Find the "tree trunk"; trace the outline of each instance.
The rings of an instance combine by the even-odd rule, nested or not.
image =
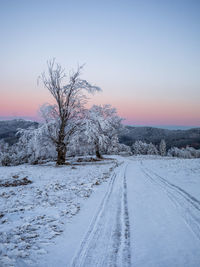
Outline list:
[[[96,156],[98,159],[102,159],[102,157],[99,151],[97,149],[96,152]]]
[[[58,146],[57,147],[57,165],[63,165],[65,164],[66,154],[66,146],[64,143]]]
[[[64,133],[65,125],[63,120],[60,127],[58,142],[57,145],[57,165],[63,165],[65,164],[66,154],[66,144],[64,142],[65,135]]]
[[[102,159],[102,157],[100,153],[98,144],[96,142],[95,147],[96,156],[98,159]]]

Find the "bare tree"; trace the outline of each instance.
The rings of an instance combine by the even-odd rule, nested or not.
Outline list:
[[[101,90],[98,86],[93,86],[85,80],[80,79],[81,69],[82,71],[83,66],[76,68],[78,70],[69,75],[69,79],[67,85],[62,86],[63,80],[67,77],[63,69],[60,64],[55,63],[54,59],[47,62],[48,69],[48,73],[42,73],[41,78],[45,87],[49,90],[55,100],[56,104],[54,105],[47,105],[43,108],[42,113],[48,125],[49,132],[49,136],[56,146],[57,154],[57,164],[61,165],[65,163],[66,152],[67,146],[72,135],[77,129],[81,123],[81,120],[83,116],[84,105],[86,104],[87,98],[84,92],[93,93]]]

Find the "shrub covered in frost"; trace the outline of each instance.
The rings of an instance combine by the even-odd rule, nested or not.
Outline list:
[[[158,151],[155,145],[151,143],[148,144],[139,140],[140,141],[136,141],[132,146],[132,151],[134,155],[158,155]]]
[[[132,155],[131,148],[128,146],[123,144],[119,144],[118,146],[118,150],[117,154],[122,155],[129,156],[127,155]]]
[[[24,130],[19,130],[17,134],[20,136],[18,142],[12,146],[9,146],[6,144],[1,143],[0,148],[0,159],[1,165],[6,166],[17,165],[25,163],[35,164],[43,161],[48,159],[49,160],[55,158],[56,152],[53,145],[51,143],[45,132],[46,130],[45,125],[43,125],[37,129],[31,128]]]
[[[169,156],[183,158],[200,158],[200,149],[198,150],[195,149],[191,147],[187,146],[186,148],[180,148],[182,149],[175,147],[174,147],[168,150],[168,151],[167,155]]]

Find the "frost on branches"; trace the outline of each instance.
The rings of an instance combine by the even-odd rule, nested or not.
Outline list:
[[[66,155],[70,156],[95,154],[98,159],[102,158],[102,153],[108,154],[121,152],[130,153],[130,148],[119,143],[118,138],[119,129],[122,128],[121,119],[114,108],[109,105],[98,106],[94,105],[89,110],[85,109],[88,94],[101,90],[99,87],[91,85],[87,81],[80,78],[82,67],[78,67],[77,71],[72,73],[67,77],[62,67],[53,60],[47,62],[48,69],[47,73],[44,72],[40,77],[44,85],[50,92],[54,99],[54,105],[44,104],[40,109],[41,114],[44,119],[44,123],[39,125],[38,128],[31,128],[24,130],[19,130],[17,134],[20,136],[18,142],[12,146],[2,143],[0,145],[0,161],[3,166],[16,165],[26,163],[36,164],[48,160],[56,160],[58,165],[65,164]],[[65,78],[68,78],[67,82],[65,84]]]
[[[161,156],[166,156],[166,144],[165,140],[162,139],[159,146],[159,151]]]
[[[151,143],[149,144],[146,143],[139,140],[140,141],[136,141],[132,146],[132,151],[134,155],[158,155],[158,151],[155,145]]]
[[[49,91],[53,97],[55,101],[55,105],[46,105],[43,108],[42,113],[47,125],[48,130],[48,134],[54,144],[55,144],[57,153],[57,164],[61,165],[65,163],[66,154],[67,150],[67,145],[69,144],[71,137],[79,128],[82,124],[84,113],[84,107],[87,101],[86,93],[93,93],[101,90],[99,87],[90,85],[86,80],[80,79],[82,67],[78,67],[77,71],[69,75],[67,84],[63,86],[63,81],[67,76],[64,72],[63,68],[53,60],[52,60],[47,63],[48,67],[48,74],[43,73],[40,78],[42,79],[44,85]]]
[[[86,112],[86,116],[84,125],[84,129],[83,133],[87,139],[88,144],[92,145],[95,151],[96,157],[98,158],[102,158],[101,152],[107,153],[111,153],[113,151],[117,150],[118,142],[118,134],[119,128],[123,127],[122,126],[121,123],[122,119],[117,115],[116,109],[111,107],[111,105],[106,105],[100,106],[94,105]]]
[[[186,148],[180,148],[182,149],[175,147],[173,147],[169,149],[167,155],[171,157],[172,155],[172,157],[187,158],[200,158],[200,149],[195,149],[192,147],[187,146]]]
[[[17,135],[20,137],[17,143],[9,147],[8,144],[2,142],[0,145],[0,152],[1,164],[4,166],[17,165],[25,163],[36,164],[44,161],[45,160],[52,160],[56,158],[56,153],[55,148],[50,140],[47,135],[48,132],[45,124],[37,128],[31,127],[28,129],[22,129],[18,130]]]
[[[40,125],[37,129],[30,128],[26,130],[20,130],[18,133],[20,136],[18,144],[18,156],[21,160],[22,162],[24,161],[32,164],[36,164],[41,162],[45,160],[55,159],[56,155],[55,147],[53,145],[51,141],[47,136],[48,130],[45,124]]]
[[[90,110],[82,109],[82,114],[69,118],[65,127],[64,135],[65,155],[62,157],[68,156],[91,155],[95,153],[98,158],[102,158],[102,153],[109,154],[118,154],[119,152],[130,153],[130,148],[119,143],[118,138],[118,133],[121,127],[121,119],[117,114],[116,110],[109,105],[105,105],[103,106],[93,106]],[[0,160],[2,165],[6,166],[13,165],[17,165],[25,163],[36,164],[51,160],[58,160],[58,145],[60,129],[60,120],[56,116],[54,117],[56,106],[46,105],[42,105],[41,112],[44,118],[46,118],[45,122],[37,128],[22,129],[18,131],[19,139],[18,143],[9,147],[6,143],[2,142],[0,144]]]

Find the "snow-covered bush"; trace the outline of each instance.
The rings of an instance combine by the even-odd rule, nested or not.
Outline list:
[[[186,148],[180,148],[182,149],[175,147],[174,147],[168,150],[168,151],[167,155],[169,156],[183,158],[200,158],[200,149],[198,150],[195,149],[191,147],[187,146]]]
[[[189,152],[192,158],[200,158],[200,149],[196,149],[192,147],[187,146],[186,149],[187,152]]]
[[[158,153],[158,151],[155,145],[151,143],[148,144],[139,140],[140,141],[136,141],[132,146],[132,151],[134,155],[148,155],[146,154],[153,155],[157,155]]]
[[[21,164],[26,162],[28,161],[21,160],[20,156],[19,155],[19,150],[17,146],[18,145],[12,145],[11,147],[10,145],[8,151],[6,151],[3,153],[1,153],[0,158],[0,165],[5,166],[12,166]]]
[[[147,144],[139,140],[140,141],[136,141],[132,146],[132,151],[134,155],[146,154],[147,152]]]
[[[17,165],[19,164],[19,162],[17,154],[17,145],[9,146],[8,144],[1,140],[0,145],[0,165],[6,166]]]
[[[132,155],[131,148],[128,146],[124,144],[119,144],[117,148],[118,149],[118,153],[117,154],[121,155],[128,156]]]
[[[47,125],[45,124],[37,128],[38,129],[32,128],[19,130],[17,134],[20,136],[18,142],[12,146],[4,145],[1,151],[1,164],[4,166],[17,165],[25,163],[35,164],[41,162],[45,160],[55,159],[56,155],[55,147],[53,145],[47,135]]]
[[[20,134],[19,142],[18,143],[19,157],[20,157],[22,161],[27,162],[33,164],[46,160],[55,159],[56,155],[56,151],[54,146],[49,137],[48,139],[48,128],[47,130],[48,125],[46,124],[42,124],[41,126],[36,129],[21,130],[21,131],[17,133]]]
[[[157,149],[155,145],[151,143],[147,145],[147,154],[150,155],[158,155],[159,154]]]

